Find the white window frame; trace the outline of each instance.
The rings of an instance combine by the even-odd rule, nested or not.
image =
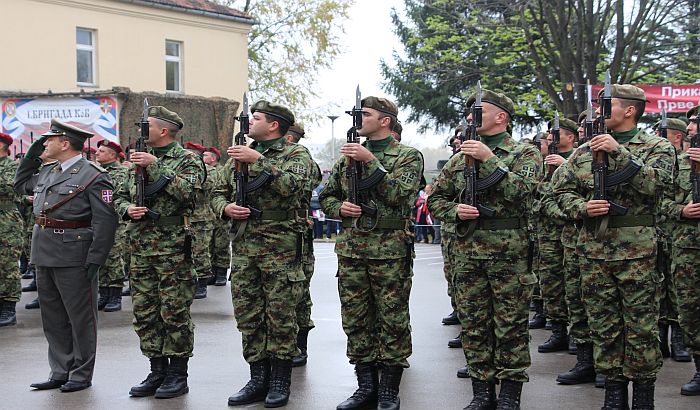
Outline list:
[[[91,39],[91,45],[79,44],[76,38],[76,81],[77,85],[82,86],[96,87],[98,83],[97,82],[96,54],[96,30],[82,27],[76,27],[76,35],[78,31],[82,31],[90,33]],[[92,78],[93,82],[83,82],[77,81],[77,50],[88,51],[91,53],[92,73]]]
[[[171,93],[183,93],[183,79],[182,68],[183,42],[175,40],[170,40],[166,39],[165,46],[166,44],[165,62],[166,60],[166,92]],[[171,90],[167,89],[167,62],[172,62],[177,63],[177,77],[179,89],[177,90]],[[178,56],[172,56],[167,54],[168,43],[177,44]]]

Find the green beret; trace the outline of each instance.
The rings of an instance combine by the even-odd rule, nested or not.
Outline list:
[[[65,136],[69,138],[77,141],[81,143],[84,143],[86,139],[91,138],[93,134],[76,127],[70,125],[62,122],[56,119],[51,119],[51,125],[50,130],[42,135],[43,136],[51,137],[52,136]]]
[[[289,127],[288,132],[290,132],[296,134],[300,138],[304,138],[305,136],[305,132],[302,126],[297,124],[296,124]]]
[[[696,115],[694,116],[700,115],[700,105],[699,105],[687,111],[686,116],[687,119],[690,120],[692,116]]]
[[[645,92],[641,88],[634,86],[630,84],[611,84],[611,97],[621,99],[632,100],[646,102]],[[598,97],[601,98],[605,89],[603,88],[598,92]]]
[[[494,105],[505,111],[512,119],[514,115],[514,104],[512,100],[504,94],[491,91],[486,89],[482,89],[482,102],[487,102]],[[476,99],[476,94],[474,93],[468,98],[467,102],[467,106],[470,107],[475,103]]]
[[[671,118],[667,120],[668,122],[667,128],[670,129],[683,132],[684,133],[686,133],[687,127],[687,123],[684,121],[680,119],[675,118]]]
[[[177,113],[173,112],[162,106],[149,106],[148,111],[148,116],[154,118],[162,120],[175,125],[180,129],[184,128],[184,123],[181,117]]]
[[[587,110],[583,110],[578,116],[578,122],[579,124],[586,119],[587,115]]]
[[[393,131],[400,136],[402,135],[403,128],[400,122],[398,121],[396,121],[394,127],[392,128],[392,132]]]
[[[367,108],[371,108],[381,112],[392,116],[396,118],[398,115],[398,109],[395,103],[388,99],[380,97],[369,96],[361,100],[361,107]]]
[[[251,109],[251,113],[260,112],[267,114],[282,120],[288,123],[289,125],[294,124],[295,120],[294,114],[287,108],[283,106],[263,100],[260,100],[253,105]]]
[[[568,130],[575,134],[577,134],[579,125],[574,122],[574,121],[567,118],[560,118],[560,128],[563,128]]]

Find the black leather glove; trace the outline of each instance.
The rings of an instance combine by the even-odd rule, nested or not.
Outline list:
[[[36,140],[31,144],[26,153],[24,157],[31,159],[37,159],[43,152],[45,148],[43,144],[49,138],[46,136],[42,136]]]
[[[87,273],[87,277],[90,282],[95,281],[97,281],[99,276],[99,271],[101,267],[100,265],[92,263],[89,263],[86,267]]]

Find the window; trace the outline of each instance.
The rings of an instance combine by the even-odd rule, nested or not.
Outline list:
[[[178,92],[182,92],[181,79],[182,43],[174,41],[166,40],[166,57],[165,55],[166,63],[166,91]]]
[[[78,85],[85,85],[92,86],[96,85],[95,64],[95,31],[90,29],[76,28],[76,41],[77,81]]]

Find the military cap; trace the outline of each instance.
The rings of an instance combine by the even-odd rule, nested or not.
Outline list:
[[[581,124],[581,122],[585,120],[587,116],[587,110],[583,110],[578,116],[578,123]]]
[[[118,143],[104,139],[97,142],[97,146],[98,148],[102,146],[104,146],[113,150],[118,153],[122,153],[123,149],[122,148]]]
[[[219,159],[221,158],[221,154],[220,150],[213,146],[206,149],[206,152],[210,152],[215,154],[217,157],[217,159]]]
[[[0,132],[0,142],[7,144],[8,146],[13,144],[14,140],[13,140],[12,136],[6,133]]]
[[[386,98],[380,97],[370,96],[365,98],[361,102],[361,107],[366,108],[371,108],[383,113],[397,118],[398,114],[398,108],[395,103],[390,100]]]
[[[567,118],[560,118],[559,123],[560,121],[560,128],[563,128],[568,130],[576,134],[578,131],[578,125],[574,121]],[[552,120],[548,122],[548,129],[551,129],[553,122],[553,120]]]
[[[200,153],[203,153],[206,149],[203,145],[190,141],[186,141],[185,144],[184,148],[189,150],[196,151]]]
[[[675,118],[671,118],[666,121],[668,121],[667,128],[670,129],[683,132],[684,133],[686,133],[687,127],[687,123],[684,121],[680,119]]]
[[[291,125],[295,122],[295,118],[293,113],[287,108],[283,106],[263,100],[260,100],[253,105],[251,109],[251,113],[260,112],[273,116],[286,122]]]
[[[291,125],[287,131],[295,134],[301,138],[304,138],[305,136],[305,132],[302,126],[297,124],[293,125]]]
[[[482,96],[481,98],[482,102],[487,102],[494,105],[498,107],[504,111],[512,118],[514,115],[514,104],[512,100],[504,94],[491,91],[486,89],[482,89]],[[467,101],[467,106],[470,107],[475,103],[476,99],[476,94],[472,94]]]
[[[687,111],[686,116],[686,117],[689,121],[691,117],[695,115],[695,116],[700,115],[700,105],[698,105]]]
[[[51,126],[50,130],[41,135],[46,137],[59,136],[64,136],[77,141],[81,143],[84,143],[86,139],[91,138],[93,134],[76,127],[70,125],[62,122],[56,119],[51,119]]]
[[[148,116],[162,120],[175,125],[180,129],[184,128],[184,123],[181,117],[177,113],[173,112],[162,106],[150,106],[148,109]]]
[[[402,135],[403,128],[400,122],[397,120],[395,123],[394,127],[392,128],[392,132],[393,131],[400,136]]]
[[[621,99],[632,100],[646,102],[645,92],[640,88],[630,84],[611,84],[611,97]],[[604,91],[603,87],[598,94],[599,99],[602,98]]]

